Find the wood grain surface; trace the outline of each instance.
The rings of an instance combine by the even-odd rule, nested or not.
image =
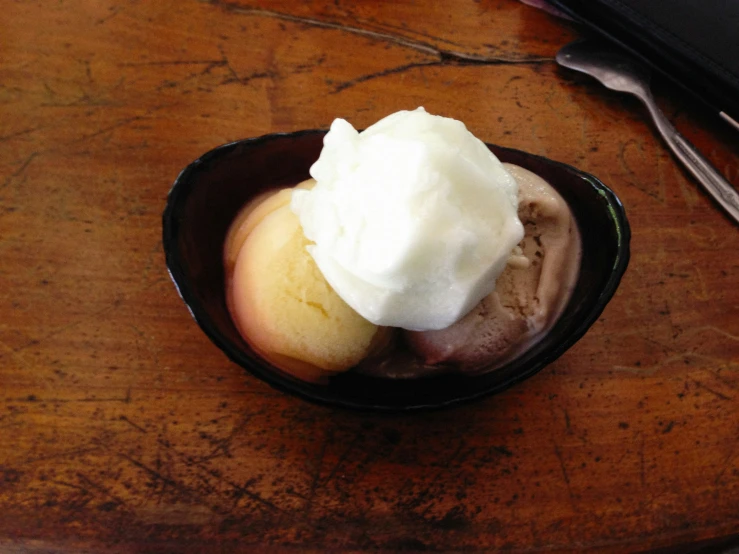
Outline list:
[[[673,161],[636,102],[555,65],[555,51],[580,33],[575,26],[512,0],[396,1],[150,1],[88,0],[43,2],[2,0],[0,23],[0,551],[27,552],[445,551],[586,552],[692,551],[729,545],[739,528],[739,231]],[[227,360],[196,326],[168,278],[162,255],[160,218],[171,182],[186,164],[222,142],[274,132],[326,127],[339,115],[361,128],[394,111],[418,107],[463,120],[480,139],[546,156],[593,173],[618,192],[633,226],[632,261],[618,292],[592,330],[557,362],[504,394],[453,410],[402,417],[363,415],[315,406],[274,391]],[[733,183],[739,183],[739,134],[660,80],[657,97],[671,120]]]

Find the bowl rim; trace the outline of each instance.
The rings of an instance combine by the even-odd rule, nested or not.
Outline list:
[[[422,402],[404,405],[378,403],[363,403],[306,390],[296,378],[284,379],[276,372],[258,366],[243,355],[243,351],[223,336],[200,302],[186,275],[183,261],[175,245],[179,226],[174,215],[179,202],[191,192],[189,177],[204,164],[223,155],[240,146],[254,147],[266,142],[315,134],[326,134],[328,129],[309,129],[292,132],[273,133],[229,142],[218,146],[204,153],[181,170],[170,188],[162,216],[162,238],[167,270],[177,292],[195,321],[208,338],[233,362],[279,391],[322,405],[367,412],[404,413],[435,410],[463,404],[499,393],[531,377],[556,360],[577,342],[597,320],[616,292],[629,263],[631,231],[624,206],[614,191],[593,175],[567,164],[520,150],[485,142],[497,157],[496,150],[524,156],[571,172],[588,183],[602,198],[606,205],[616,233],[617,252],[608,279],[591,307],[583,312],[583,316],[564,338],[523,371],[478,391],[439,402]]]

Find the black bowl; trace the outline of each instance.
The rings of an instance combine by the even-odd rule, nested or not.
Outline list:
[[[163,243],[169,272],[179,292],[197,323],[213,342],[233,361],[276,388],[319,403],[348,408],[382,411],[406,411],[447,406],[499,392],[531,376],[556,359],[578,340],[596,320],[612,297],[628,264],[630,232],[623,206],[614,193],[596,178],[567,165],[516,150],[487,145],[501,161],[517,164],[541,176],[559,191],[572,208],[581,230],[583,245],[581,270],[572,299],[555,325],[541,341],[514,361],[494,371],[477,375],[447,374],[412,380],[389,380],[348,372],[332,377],[328,384],[313,384],[291,377],[268,363],[255,353],[237,331],[226,306],[222,249],[228,227],[241,207],[254,195],[273,188],[292,186],[309,177],[309,168],[318,157],[326,131],[311,130],[287,134],[277,134],[238,141],[215,148],[192,163],[178,176],[169,194],[163,217]]]

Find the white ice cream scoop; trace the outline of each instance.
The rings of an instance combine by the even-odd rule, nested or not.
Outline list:
[[[475,138],[460,121],[433,115],[422,109],[398,112],[385,118],[360,133],[342,119],[335,120],[324,140],[324,148],[310,172],[318,184],[311,190],[295,190],[291,206],[299,217],[305,236],[315,244],[308,248],[324,276],[340,297],[366,319],[378,325],[417,330],[442,329],[456,322],[494,289],[495,281],[504,268],[511,251],[523,237],[523,227],[517,216],[517,183],[480,139]]]

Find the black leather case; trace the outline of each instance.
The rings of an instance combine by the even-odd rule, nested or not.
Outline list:
[[[722,112],[739,123],[739,0],[549,0],[550,4],[616,42],[691,92],[718,112]]]

